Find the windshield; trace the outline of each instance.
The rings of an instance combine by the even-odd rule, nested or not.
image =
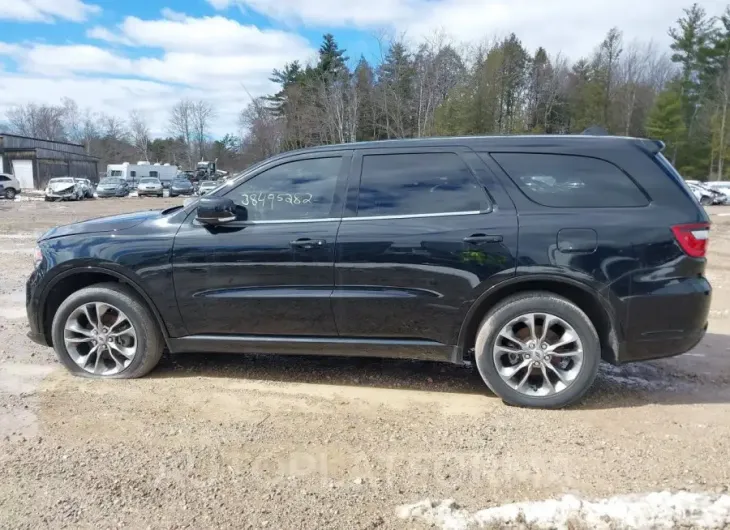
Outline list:
[[[206,181],[201,183],[201,187],[208,188],[213,188],[217,186],[218,184],[218,183],[210,181]]]
[[[190,185],[190,182],[188,180],[184,179],[175,179],[177,180],[173,181],[173,185],[180,186],[186,186]]]
[[[147,183],[156,184],[160,183],[159,179],[153,178],[142,178],[140,181],[140,183]]]
[[[50,184],[61,184],[59,183],[68,184],[74,184],[74,181],[75,182],[73,178],[54,178],[49,181]]]
[[[105,178],[107,179],[102,179],[99,184],[106,185],[117,185],[121,183],[121,179],[109,178]]]

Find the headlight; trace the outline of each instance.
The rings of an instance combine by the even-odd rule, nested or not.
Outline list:
[[[38,267],[41,263],[43,259],[43,255],[41,250],[40,247],[36,246],[34,250],[34,268],[38,268]]]

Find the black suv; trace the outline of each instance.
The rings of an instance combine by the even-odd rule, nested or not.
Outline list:
[[[54,347],[61,361],[73,373],[89,377],[126,378],[143,376],[155,367],[165,347],[172,353],[198,351],[236,353],[319,354],[405,358],[476,365],[487,386],[511,405],[560,408],[579,399],[592,384],[601,358],[613,364],[683,354],[699,342],[706,330],[711,288],[704,276],[709,228],[708,216],[662,153],[662,143],[640,139],[587,136],[524,136],[420,139],[326,146],[278,155],[255,166],[209,195],[184,206],[97,219],[52,229],[39,239],[35,270],[27,283],[27,306],[33,340]]]

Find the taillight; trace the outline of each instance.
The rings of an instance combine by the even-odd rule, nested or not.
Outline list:
[[[709,223],[696,223],[677,225],[671,227],[673,233],[677,241],[686,254],[692,257],[701,258],[705,256],[709,239],[709,231],[710,227]]]

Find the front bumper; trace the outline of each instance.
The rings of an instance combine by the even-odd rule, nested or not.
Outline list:
[[[76,196],[75,191],[69,192],[46,192],[44,196],[48,199],[66,199],[75,198]]]
[[[97,196],[101,198],[112,197],[122,197],[126,194],[122,191],[114,190],[97,190],[96,192]]]
[[[149,190],[151,189],[139,190],[138,188],[137,192],[138,196],[162,196],[163,194],[163,190],[161,189],[156,190],[154,189]]]
[[[51,346],[48,338],[40,327],[39,308],[40,306],[38,286],[40,282],[41,274],[37,268],[31,274],[26,284],[26,309],[28,321],[30,329],[27,335],[33,342],[45,346]]]

